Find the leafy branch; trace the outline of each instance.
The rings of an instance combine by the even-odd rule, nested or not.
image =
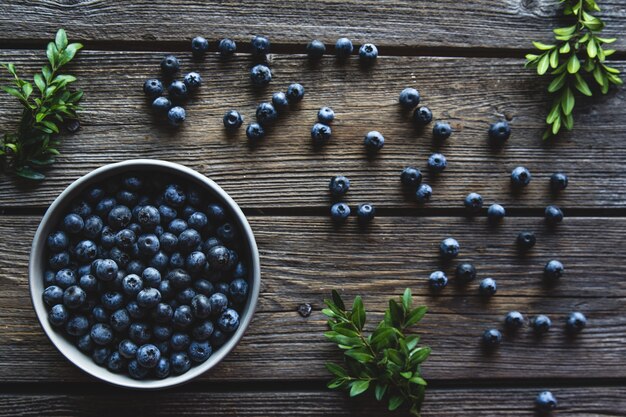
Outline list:
[[[53,42],[48,43],[46,53],[49,63],[42,68],[41,72],[34,75],[32,83],[19,77],[12,62],[0,64],[13,76],[13,86],[0,86],[2,90],[18,99],[24,108],[18,130],[13,133],[5,133],[0,139],[0,159],[3,170],[12,172],[21,177],[33,180],[42,180],[46,177],[35,169],[53,164],[58,153],[57,147],[61,142],[52,135],[58,134],[64,121],[77,119],[76,111],[81,109],[78,104],[83,95],[82,91],[70,91],[69,84],[77,80],[74,76],[59,73],[62,67],[69,63],[83,46],[79,43],[68,44],[66,33],[63,29],[59,29]]]
[[[407,330],[418,323],[428,310],[424,305],[413,309],[411,291],[407,288],[399,301],[391,299],[383,319],[370,335],[364,333],[366,313],[361,297],[355,297],[351,311],[347,310],[343,301],[337,291],[332,290],[332,300],[325,300],[326,308],[322,312],[329,317],[328,324],[331,330],[325,333],[326,337],[337,344],[340,349],[344,350],[344,367],[330,362],[325,365],[334,376],[327,386],[331,389],[341,389],[349,391],[351,397],[357,396],[372,388],[378,402],[388,397],[388,408],[392,411],[405,404],[412,415],[419,416],[420,410],[424,397],[426,382],[421,376],[419,365],[427,359],[431,351],[429,347],[418,346],[419,338],[416,334],[406,334]]]
[[[619,77],[620,71],[607,65],[604,60],[615,52],[613,49],[603,49],[603,45],[615,42],[616,38],[603,38],[597,35],[604,27],[604,23],[597,17],[590,13],[601,11],[595,0],[558,0],[565,5],[564,14],[576,20],[573,25],[554,29],[556,43],[548,44],[534,41],[533,45],[541,52],[537,54],[526,54],[526,66],[536,68],[538,75],[550,74],[553,78],[547,89],[555,98],[546,120],[548,127],[543,136],[544,140],[556,135],[563,126],[568,130],[572,130],[574,123],[572,113],[575,103],[575,90],[586,96],[592,96],[592,90],[583,74],[591,74],[587,78],[593,78],[603,94],[607,93],[611,84],[622,85],[623,81]]]

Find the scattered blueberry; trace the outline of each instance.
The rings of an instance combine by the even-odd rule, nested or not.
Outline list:
[[[265,132],[263,128],[260,124],[256,123],[252,123],[247,126],[246,131],[246,135],[248,139],[251,143],[255,143],[259,141],[264,138],[265,134]]]
[[[336,176],[331,178],[329,185],[330,192],[335,196],[341,196],[347,193],[350,187],[350,181],[347,177],[343,176]]]
[[[550,205],[546,207],[545,212],[545,218],[547,223],[551,225],[554,225],[561,222],[563,219],[563,213],[559,207],[552,205]]]
[[[325,44],[318,40],[313,40],[307,44],[306,50],[308,57],[312,60],[319,60],[324,54],[326,50]]]
[[[527,186],[530,182],[532,177],[530,171],[524,167],[516,167],[511,173],[511,181],[513,186],[518,187],[523,187]]]
[[[440,153],[434,153],[429,156],[427,163],[428,168],[431,172],[436,173],[440,173],[444,171],[447,166],[447,161],[444,155]]]
[[[335,48],[335,52],[337,59],[341,60],[345,60],[352,54],[353,50],[353,44],[349,39],[344,37],[345,38],[340,38],[336,41]]]
[[[195,58],[203,58],[209,48],[209,43],[204,37],[198,36],[192,39],[191,44],[192,53]]]
[[[472,281],[476,278],[476,270],[474,266],[470,263],[465,262],[458,264],[455,271],[455,275],[457,279],[460,283],[465,284]]]
[[[275,109],[280,112],[285,110],[289,107],[289,103],[286,94],[282,92],[277,92],[272,95],[272,103]]]
[[[544,315],[538,315],[533,319],[532,324],[533,329],[535,333],[540,335],[548,332],[551,326],[551,321],[548,316]]]
[[[485,346],[489,348],[493,348],[499,346],[502,340],[502,335],[500,331],[496,329],[487,329],[483,334],[482,339]]]
[[[509,125],[506,121],[501,121],[491,124],[488,133],[490,140],[495,144],[501,144],[505,142],[509,138],[511,133],[511,129]]]
[[[504,208],[504,207],[499,204],[492,204],[488,209],[487,214],[489,221],[494,223],[500,220],[505,217],[506,212]]]
[[[167,55],[162,59],[161,64],[161,69],[163,73],[170,76],[174,74],[179,70],[180,66],[179,60],[175,56],[171,55]]]
[[[494,279],[490,278],[485,278],[480,282],[479,287],[479,291],[481,295],[488,297],[493,296],[497,291],[497,287],[496,282]]]
[[[250,73],[253,84],[261,86],[266,85],[270,83],[272,79],[272,72],[268,66],[261,64],[253,66]]]
[[[441,271],[435,271],[430,274],[428,282],[431,289],[435,291],[438,291],[442,289],[447,286],[448,279],[445,273]]]
[[[422,174],[420,170],[413,167],[409,166],[404,168],[400,176],[403,185],[409,187],[416,187],[420,185],[422,181]]]
[[[332,132],[332,130],[330,126],[320,123],[315,123],[311,129],[311,136],[314,146],[321,146],[327,143],[330,139]]]
[[[144,93],[150,98],[154,98],[158,97],[162,95],[164,90],[163,86],[160,80],[156,79],[149,79],[145,81],[143,88]]]
[[[399,102],[403,108],[410,110],[414,108],[419,104],[420,100],[420,95],[417,89],[411,88],[406,88],[401,91],[399,98]]]
[[[218,49],[221,57],[226,58],[230,57],[235,53],[237,48],[236,45],[235,41],[232,40],[227,38],[223,38],[225,39],[221,39],[218,45]]]
[[[320,108],[317,115],[318,122],[323,124],[328,125],[332,123],[335,115],[333,110],[329,107],[324,106]]]
[[[516,243],[519,249],[523,251],[530,250],[534,246],[536,242],[536,238],[534,233],[530,231],[523,231],[518,234],[516,239]]]
[[[453,238],[446,238],[441,241],[439,248],[440,254],[444,259],[450,259],[454,258],[458,255],[460,250],[460,246],[458,242]]]
[[[561,278],[564,272],[564,266],[560,261],[556,260],[551,260],[544,266],[544,277],[549,281],[555,281]]]
[[[434,126],[433,127],[433,137],[438,140],[444,140],[450,137],[452,133],[452,129],[450,125],[448,123],[442,122],[436,122]]]
[[[167,113],[172,106],[172,104],[170,100],[165,97],[158,97],[153,101],[151,106],[154,111],[160,114],[167,114]]]
[[[252,38],[251,43],[253,54],[260,56],[264,55],[269,53],[270,49],[270,43],[269,39],[263,36],[256,35]]]
[[[265,102],[258,104],[256,111],[256,118],[258,123],[263,126],[267,126],[273,124],[276,120],[278,118],[278,114],[276,110],[272,104]]]
[[[175,101],[179,101],[187,99],[188,94],[188,89],[187,84],[178,80],[175,80],[169,85],[168,90],[169,96]]]
[[[418,127],[422,127],[428,124],[432,121],[433,117],[431,110],[427,107],[423,106],[422,107],[416,108],[413,113],[413,120],[414,124]]]
[[[469,193],[464,200],[464,207],[472,213],[477,213],[482,208],[483,204],[483,200],[480,194],[476,193]]]
[[[339,222],[344,222],[349,216],[351,211],[348,205],[342,202],[337,203],[333,204],[330,210],[331,216],[334,221]]]
[[[557,400],[550,391],[541,391],[537,396],[535,400],[535,405],[538,411],[542,413],[548,413],[557,408]]]
[[[186,115],[185,109],[179,106],[175,106],[169,110],[167,115],[169,124],[172,126],[177,127],[181,125],[185,121]]]
[[[383,148],[384,144],[384,136],[377,131],[371,131],[366,134],[364,138],[364,142],[366,149],[370,152],[376,152]]]
[[[504,323],[506,328],[509,330],[514,331],[520,328],[524,325],[524,316],[520,312],[516,311],[510,311],[505,317]]]
[[[297,310],[300,315],[300,316],[305,318],[310,316],[312,311],[312,307],[311,304],[307,303],[303,303],[298,306]]]
[[[201,85],[202,84],[202,80],[201,75],[195,72],[191,72],[187,74],[184,77],[183,81],[189,91],[194,91],[198,89]]]
[[[422,184],[417,188],[416,193],[416,200],[420,203],[425,203],[429,201],[432,195],[432,187],[427,184]]]
[[[587,319],[582,313],[578,312],[572,312],[568,317],[566,321],[566,329],[568,333],[573,334],[578,333],[583,330],[587,323]]]
[[[300,83],[294,83],[289,85],[286,92],[286,96],[289,104],[294,104],[300,102],[303,98],[305,93],[305,89]]]
[[[557,173],[552,174],[550,178],[550,187],[553,192],[557,192],[563,190],[567,187],[568,183],[568,177],[566,174],[557,172]]]
[[[371,204],[365,203],[363,204],[359,204],[357,208],[357,216],[359,223],[364,224],[371,222],[375,216],[375,207]]]
[[[362,63],[371,64],[375,61],[378,56],[378,49],[374,44],[370,43],[366,43],[361,46],[359,50],[359,57]]]

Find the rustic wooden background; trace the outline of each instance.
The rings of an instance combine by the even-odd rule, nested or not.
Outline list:
[[[550,39],[550,28],[560,22],[554,0],[388,1],[362,0],[218,2],[194,1],[4,1],[0,2],[0,61],[13,61],[22,73],[30,74],[44,63],[42,48],[60,26],[86,46],[71,69],[85,93],[81,131],[64,138],[63,154],[45,182],[35,187],[0,176],[0,416],[154,415],[373,416],[388,415],[371,397],[349,401],[343,393],[326,391],[324,362],[341,358],[323,336],[322,299],[335,287],[350,298],[361,293],[372,312],[382,312],[387,298],[399,295],[407,285],[430,310],[419,331],[434,353],[422,370],[430,383],[424,416],[532,416],[535,394],[549,387],[559,399],[558,416],[626,416],[626,268],[624,264],[626,221],[626,102],[624,89],[593,100],[579,100],[574,131],[546,144],[540,140],[546,108],[545,83],[522,66],[531,39]],[[262,286],[257,313],[242,342],[220,366],[186,386],[159,393],[135,393],[109,387],[82,374],[56,351],[38,325],[28,296],[27,267],[30,243],[42,214],[57,194],[72,181],[100,165],[133,157],[159,158],[185,164],[216,180],[248,213],[261,252]],[[183,71],[198,70],[206,82],[187,107],[188,121],[175,133],[154,121],[140,89],[144,79],[159,75],[159,60],[168,51],[181,58]],[[233,137],[224,134],[220,118],[227,109],[236,108],[252,121],[256,104],[296,80],[306,86],[306,97],[297,110],[285,115],[260,147],[248,148],[243,129]],[[499,292],[488,304],[479,300],[475,283],[464,289],[451,285],[436,298],[427,291],[426,278],[438,265],[437,244],[449,234],[462,243],[461,260],[473,261],[480,275],[497,278]],[[373,202],[380,213],[367,232],[360,231],[353,220],[337,231],[328,219],[327,179],[336,174],[348,175],[352,182],[348,203]],[[355,57],[343,66],[327,55],[319,65],[311,66],[303,55],[306,42],[317,37],[330,45],[341,36],[378,45],[381,55],[374,69],[362,70]],[[500,326],[505,313],[514,308],[529,316],[548,313],[555,325],[548,335],[538,340],[526,329],[516,338],[508,338],[494,355],[484,355],[479,342],[483,329]],[[435,147],[429,132],[417,133],[396,103],[400,89],[415,85],[438,119],[450,120],[456,132],[441,148]],[[434,148],[446,153],[450,166],[440,178],[425,178],[435,187],[432,203],[419,208],[402,192],[398,175],[407,163],[422,167]],[[258,32],[272,39],[271,66],[276,76],[268,89],[260,91],[250,88],[248,40]],[[626,71],[626,6],[622,0],[601,1],[607,36],[620,36],[613,65]],[[485,217],[465,218],[461,200],[470,191],[480,192],[487,203],[503,203],[510,214],[500,227],[488,227]],[[321,105],[330,105],[337,113],[331,142],[319,152],[310,145],[309,130]],[[504,117],[512,122],[513,135],[500,151],[486,145],[487,124]],[[557,287],[547,290],[541,283],[542,266],[551,258],[561,259],[568,272]],[[578,309],[589,317],[589,327],[575,340],[564,337],[564,315]],[[508,174],[517,164],[529,167],[534,179],[522,194],[510,193]],[[362,149],[362,134],[379,129],[388,141],[377,159],[368,159]],[[536,230],[539,244],[525,257],[518,256],[512,242],[521,229]],[[0,107],[0,131],[13,129],[20,110],[12,99],[3,95]],[[203,63],[191,60],[188,41],[197,34],[209,38],[212,52]],[[216,59],[216,39],[234,37],[242,53],[226,63]],[[568,217],[554,230],[546,229],[541,215],[547,204],[560,204]],[[570,186],[558,196],[549,194],[548,177],[557,170],[570,176]],[[315,307],[312,316],[302,319],[295,310],[303,302]]]

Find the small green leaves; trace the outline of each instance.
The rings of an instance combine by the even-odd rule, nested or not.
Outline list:
[[[546,119],[549,126],[543,136],[546,140],[559,132],[562,126],[569,130],[573,128],[574,122],[572,112],[575,105],[574,90],[586,96],[593,96],[593,91],[588,82],[592,77],[604,95],[608,92],[610,84],[622,85],[623,81],[619,77],[619,70],[606,66],[605,59],[614,53],[614,50],[604,49],[602,45],[615,42],[616,38],[603,38],[596,35],[603,29],[604,23],[598,18],[590,13],[600,10],[595,0],[559,0],[565,4],[564,15],[575,17],[575,24],[553,29],[556,44],[548,44],[534,41],[533,44],[540,54],[526,54],[526,67],[536,67],[536,71],[540,75],[550,74],[553,78],[548,86],[548,92],[553,94],[557,97]],[[585,73],[591,74],[587,77],[583,77]]]
[[[355,297],[350,311],[346,310],[344,302],[336,291],[332,292],[331,300],[325,300],[327,308],[322,311],[329,317],[328,323],[331,330],[325,333],[326,337],[337,344],[344,352],[344,366],[329,363],[325,366],[334,377],[327,385],[329,389],[341,389],[349,391],[351,397],[360,395],[373,386],[376,400],[381,401],[388,397],[390,411],[394,410],[406,403],[409,412],[417,417],[424,397],[424,388],[427,382],[420,376],[420,366],[428,357],[431,351],[428,347],[418,346],[419,339],[417,335],[405,333],[406,329],[417,323],[426,314],[426,307],[422,306],[414,308],[411,291],[407,288],[399,300],[391,299],[384,315],[384,320],[378,324],[370,335],[365,335],[366,312],[361,296]]]
[[[57,49],[59,51],[64,49],[68,44],[68,42],[65,30],[61,28],[57,32],[55,39],[55,45]]]

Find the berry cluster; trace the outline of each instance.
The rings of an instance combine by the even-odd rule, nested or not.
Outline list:
[[[133,378],[164,378],[170,374],[183,374],[194,364],[206,361],[213,351],[220,348],[239,326],[239,316],[248,297],[247,264],[240,256],[243,246],[239,232],[222,206],[206,199],[202,192],[191,184],[173,183],[171,177],[145,176],[131,174],[88,189],[71,207],[54,232],[47,237],[49,256],[43,299],[49,310],[48,321],[98,364],[114,372],[126,372]]]
[[[349,39],[344,37],[338,39],[335,44],[335,56],[339,62],[346,62],[354,50],[353,42]],[[373,43],[364,43],[359,49],[359,59],[362,65],[366,66],[374,64],[378,56],[378,49]],[[317,40],[313,40],[307,45],[306,49],[309,59],[315,61],[321,59],[326,51],[326,45],[321,41]]]
[[[348,191],[350,187],[350,180],[344,176],[336,176],[331,178],[329,185],[330,194],[333,199],[338,199],[344,196]],[[341,224],[346,221],[351,213],[350,207],[344,202],[336,202],[331,206],[330,211],[331,217],[335,222],[337,224]],[[372,204],[368,203],[363,203],[358,205],[356,212],[359,224],[365,225],[374,219],[376,210]]]

